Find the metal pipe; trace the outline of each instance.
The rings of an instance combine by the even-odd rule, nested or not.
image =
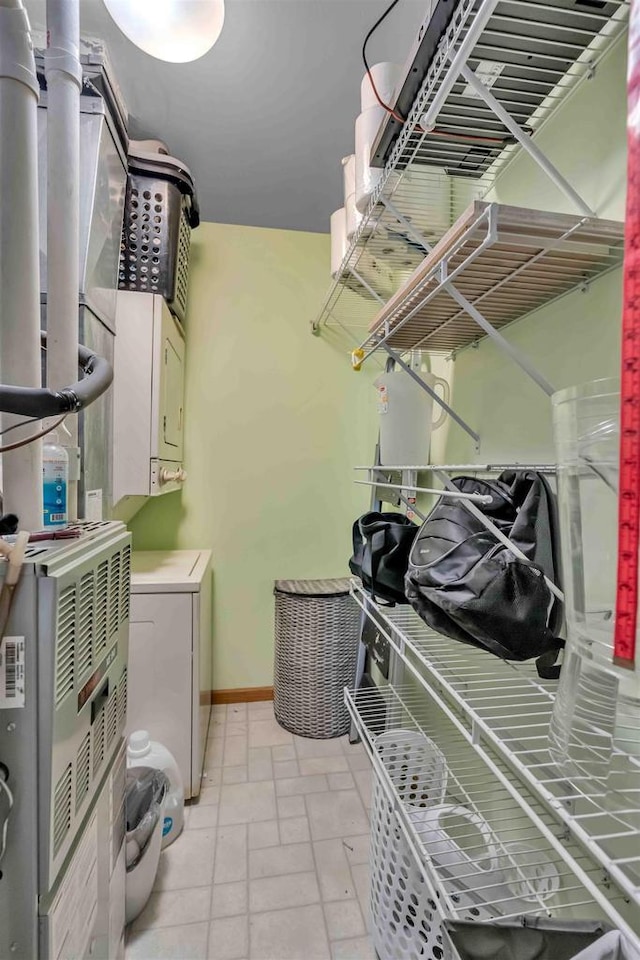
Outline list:
[[[79,59],[79,0],[46,0],[48,42],[45,59],[45,72],[47,87],[47,376],[48,388],[56,390],[76,381],[78,356],[79,225],[80,94],[82,81],[82,71]],[[77,479],[71,473],[68,488],[70,518],[77,517]],[[77,421],[74,416],[67,421],[71,436],[60,436],[60,443],[71,448],[77,448]]]
[[[373,480],[354,480],[353,482],[360,485],[365,485],[375,487],[393,489],[399,491],[406,490],[410,490],[421,493],[431,494],[450,499],[454,499],[469,500],[477,503],[490,504],[493,498],[489,495],[475,494],[469,494],[458,491],[457,492],[434,488],[429,488],[399,483],[395,484]]]
[[[480,8],[472,19],[468,30],[456,52],[450,51],[451,63],[427,111],[420,119],[420,124],[428,133],[434,128],[438,115],[455,84],[461,71],[472,52],[479,38],[495,9],[499,0],[484,0]]]
[[[569,198],[581,213],[589,217],[594,217],[595,213],[536,145],[531,137],[526,134],[488,89],[465,64],[460,71],[460,75],[485,102],[503,124],[518,141],[562,193]]]
[[[33,417],[39,419],[51,416],[57,417],[61,414],[74,413],[91,404],[108,389],[113,380],[113,369],[110,363],[83,345],[78,345],[77,362],[85,374],[81,380],[55,391],[44,388],[11,387],[0,383],[0,410],[24,417]],[[47,334],[43,331],[41,335],[43,343],[47,343]]]
[[[37,140],[37,109],[39,90],[27,16],[20,0],[0,0],[0,180],[1,213],[0,218],[0,382],[39,389],[41,383],[40,354],[40,311]],[[2,457],[4,510],[18,514],[22,528],[39,530],[43,521],[42,492],[42,456],[40,440],[7,454]],[[7,429],[17,422],[14,416],[2,415],[2,428]]]

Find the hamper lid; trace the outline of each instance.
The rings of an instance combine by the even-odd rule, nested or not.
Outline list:
[[[350,589],[350,580],[345,577],[340,579],[298,580],[275,580],[274,592],[278,593],[291,594],[309,597],[336,596],[347,595]]]
[[[146,177],[166,180],[174,184],[186,198],[190,198],[186,209],[190,225],[194,229],[200,224],[199,206],[192,174],[188,167],[180,159],[155,151],[149,152],[135,149],[135,144],[140,143],[145,146],[145,141],[132,141],[128,155],[128,168],[130,173]]]

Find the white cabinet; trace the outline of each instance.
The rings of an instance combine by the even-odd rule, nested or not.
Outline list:
[[[186,478],[182,465],[183,455],[184,368],[185,346],[183,331],[161,296],[120,290],[117,299],[117,315],[115,344],[113,502],[117,504],[126,497],[151,496],[178,489]]]
[[[132,556],[132,587],[129,653],[127,735],[137,729],[147,729],[152,738],[164,744],[174,756],[182,773],[187,798],[199,795],[211,706],[212,669],[211,597],[212,579],[209,550],[134,552]]]

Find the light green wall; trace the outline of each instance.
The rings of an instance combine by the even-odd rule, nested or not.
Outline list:
[[[214,685],[216,689],[270,684],[272,680],[272,587],[274,578],[336,576],[346,573],[351,521],[367,506],[368,492],[350,483],[353,464],[370,462],[376,432],[374,395],[370,384],[376,366],[354,375],[348,360],[349,343],[328,327],[319,339],[309,336],[308,321],[316,314],[327,286],[329,252],[327,236],[204,223],[195,233],[187,344],[186,455],[189,479],[183,492],[151,501],[132,523],[136,548],[211,547],[215,574]],[[434,433],[431,458],[438,462],[553,461],[549,399],[486,340],[477,349],[464,350],[454,363],[433,357],[432,370],[452,380],[454,406],[483,437],[479,454],[454,424]],[[599,67],[595,78],[582,84],[538,134],[537,142],[601,217],[622,218],[624,210],[625,138],[625,45],[620,43]],[[515,324],[506,331],[557,388],[618,372],[621,273],[617,271]],[[504,202],[573,212],[569,204],[521,151],[500,178],[496,198]]]
[[[189,476],[183,492],[152,500],[132,522],[135,548],[209,547],[213,552],[214,584],[214,689],[268,685],[272,683],[273,583],[276,578],[334,577],[347,575],[352,520],[367,507],[368,493],[351,483],[352,464],[371,461],[374,411],[370,374],[351,372],[347,343],[334,332],[320,338],[310,336],[309,322],[317,312],[328,285],[329,238],[322,235],[204,223],[195,233],[187,326],[186,467]]]
[[[453,363],[440,360],[433,369],[452,380],[453,406],[481,435],[481,452],[475,453],[472,442],[453,424],[435,434],[432,459],[442,462],[496,462],[513,461],[548,462],[554,460],[549,401],[544,393],[486,339],[478,347],[465,349]],[[536,142],[600,217],[624,219],[626,145],[625,114],[626,48],[624,39],[598,67],[595,77],[582,83],[540,131]],[[621,307],[621,271],[617,269],[591,284],[587,292],[577,291],[511,325],[504,334],[525,352],[545,376],[558,389],[597,378],[618,375]],[[578,212],[521,150],[499,179],[494,197],[502,202],[574,213]]]

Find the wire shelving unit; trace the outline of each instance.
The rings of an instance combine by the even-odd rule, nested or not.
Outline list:
[[[355,346],[351,361],[356,370],[371,357],[387,357],[431,395],[480,448],[480,436],[421,377],[412,360],[422,350],[451,356],[486,335],[550,396],[555,388],[500,329],[622,264],[624,229],[620,222],[601,220],[538,146],[537,134],[576,87],[596,73],[599,63],[625,34],[629,0],[455,0],[445,18],[439,1],[430,4],[415,59],[396,106],[408,119],[403,123],[387,116],[372,150],[372,165],[381,168],[380,180],[311,330],[315,335],[335,325],[347,331]],[[353,597],[390,646],[390,683],[345,693],[356,731],[364,741],[408,847],[447,916],[481,920],[530,914],[564,917],[605,916],[638,947],[640,936],[640,780],[629,776],[634,760],[616,753],[592,758],[601,763],[602,777],[587,779],[557,753],[549,734],[556,684],[538,679],[534,665],[507,663],[434,633],[409,607],[381,608],[354,582]],[[404,782],[386,769],[375,746],[378,734],[400,728],[421,732],[439,747],[448,765],[447,799],[474,811],[489,823],[503,870],[488,878],[479,867],[484,848],[456,862],[441,860],[441,848],[404,801]],[[558,189],[558,203],[553,211],[535,211],[501,204],[499,178],[519,152],[524,150]],[[378,453],[360,483],[395,491],[399,501],[414,513],[419,473],[427,469],[449,491],[451,466],[380,466]],[[528,842],[556,873],[560,888],[541,897],[520,854]],[[408,102],[400,103],[415,71],[421,77]],[[366,657],[361,643],[358,677]],[[518,877],[517,892],[504,877]],[[461,827],[460,846],[470,839]]]
[[[593,6],[564,0],[458,0],[442,35],[430,39],[438,45],[403,126],[389,116],[373,148],[372,163],[384,167],[381,179],[312,328],[317,334],[325,324],[345,327],[357,343],[381,307],[401,288],[418,265],[471,204],[490,195],[497,177],[520,148],[527,150],[584,217],[595,215],[535,145],[535,135],[578,83],[594,74],[599,62],[624,33],[629,0],[614,0]],[[487,83],[483,72],[487,63],[497,65],[498,74]],[[428,15],[421,30],[424,39],[434,27]],[[451,342],[428,344],[431,350],[450,350]]]
[[[345,693],[345,701],[376,770],[377,777],[395,813],[408,847],[429,881],[443,915],[463,920],[515,919],[524,915],[558,917],[569,919],[606,919],[633,937],[633,932],[624,916],[628,912],[624,897],[618,890],[603,896],[601,874],[576,843],[556,837],[557,826],[553,817],[526,788],[513,789],[509,769],[498,756],[491,757],[492,777],[487,776],[486,763],[457,724],[441,715],[437,701],[425,704],[424,694],[412,686],[387,686]],[[376,746],[376,737],[388,730],[415,731],[441,744],[446,761],[445,811],[453,816],[447,828],[446,847],[432,815],[434,807],[407,801],[407,768],[400,763],[391,769],[382,761]],[[434,788],[427,774],[411,781],[412,796]],[[469,815],[456,819],[456,814],[463,806]],[[503,782],[496,780],[495,771],[499,771]]]
[[[640,781],[640,764],[637,769],[635,787],[613,758],[609,775],[596,782],[574,773],[554,753],[549,733],[556,683],[538,679],[534,664],[505,662],[476,649],[437,635],[409,607],[379,608],[355,581],[352,590],[356,602],[384,633],[395,654],[409,670],[421,689],[456,720],[481,756],[483,743],[546,808],[593,860],[601,866],[603,873],[636,908],[637,923],[640,928]],[[602,766],[602,756],[593,759]]]
[[[535,211],[493,203],[475,202],[424,260],[404,285],[378,312],[370,325],[368,338],[361,344],[366,357],[386,343],[402,352],[412,349],[447,352],[461,348],[478,339],[478,323],[451,290],[451,285],[497,329],[621,264],[623,255],[624,225],[619,222]]]

